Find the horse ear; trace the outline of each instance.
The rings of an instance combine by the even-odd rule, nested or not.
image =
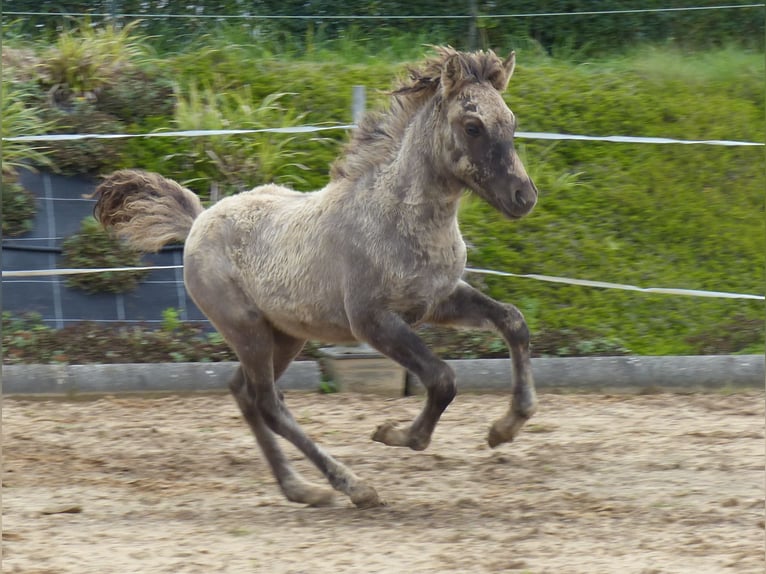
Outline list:
[[[446,59],[442,67],[441,76],[441,84],[445,96],[447,95],[460,83],[464,76],[464,70],[458,53],[454,53]]]
[[[501,91],[503,91],[506,89],[515,69],[515,51],[511,51],[508,57],[504,60],[503,65],[506,74],[505,83]]]

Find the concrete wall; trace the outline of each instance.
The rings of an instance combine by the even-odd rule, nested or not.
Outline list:
[[[537,388],[542,391],[630,392],[652,390],[679,392],[727,389],[763,389],[765,385],[766,358],[760,355],[726,356],[539,358],[532,361]],[[237,363],[182,363],[91,365],[4,365],[2,373],[2,392],[6,395],[72,395],[88,393],[224,391]],[[512,365],[508,359],[448,360],[457,373],[459,390],[463,392],[509,392]],[[280,389],[314,391],[320,388],[322,376],[319,364],[312,361],[294,362],[279,382]],[[411,395],[422,392],[422,385],[410,375],[406,384]],[[405,388],[392,391],[393,396],[403,396]]]
[[[65,276],[3,278],[3,310],[16,313],[35,312],[40,314],[47,325],[60,329],[71,322],[84,321],[159,322],[162,318],[162,311],[168,308],[180,309],[180,318],[184,320],[207,321],[186,292],[183,283],[182,269],[152,270],[143,282],[133,291],[123,294],[102,293],[89,294],[81,290],[67,287]],[[35,196],[37,208],[33,229],[22,236],[2,238],[3,271],[16,271],[54,269],[61,266],[61,245],[66,238],[78,232],[83,218],[92,214],[95,200],[85,197],[95,190],[97,181],[84,177],[68,177],[42,172],[21,172],[20,183]],[[169,266],[182,264],[182,247],[168,247],[158,253],[143,255],[143,264],[149,266]]]

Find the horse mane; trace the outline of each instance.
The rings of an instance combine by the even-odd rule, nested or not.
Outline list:
[[[390,102],[388,108],[382,111],[371,111],[364,114],[339,158],[332,164],[330,174],[332,180],[348,179],[355,180],[377,167],[390,164],[395,158],[407,128],[416,114],[433,98],[439,95],[443,67],[450,58],[458,56],[466,82],[485,82],[499,71],[505,75],[501,59],[492,51],[480,51],[469,53],[459,52],[449,46],[435,47],[437,55],[424,61],[420,66],[408,70],[408,77],[399,81],[390,93]]]

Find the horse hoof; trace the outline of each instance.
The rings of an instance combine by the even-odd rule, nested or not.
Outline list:
[[[507,438],[502,434],[493,426],[490,429],[487,439],[488,444],[490,448],[495,448],[500,445],[507,442],[511,442],[513,439],[513,437]]]
[[[494,422],[490,429],[487,440],[490,447],[495,448],[501,444],[513,441],[529,418],[529,416],[525,416],[514,414],[509,417],[500,419]]]
[[[366,485],[361,485],[356,487],[350,496],[351,500],[358,509],[366,509],[384,506],[387,504],[378,495],[375,489]]]
[[[284,480],[281,486],[283,493],[287,499],[293,502],[305,504],[311,507],[322,507],[334,505],[335,492],[331,489],[315,485],[298,477],[291,477],[293,478]]]
[[[326,489],[318,489],[318,492],[314,493],[309,499],[302,501],[312,508],[329,507],[335,505],[335,494],[333,491]]]
[[[379,426],[373,434],[371,440],[380,442],[389,446],[395,446],[408,447],[413,450],[418,451],[426,450],[430,443],[430,436],[415,435],[408,429],[399,429],[396,422],[388,422]]]
[[[389,421],[380,425],[379,425],[373,433],[371,437],[373,441],[380,442],[390,446],[405,446],[395,441],[396,437],[400,439],[403,432],[401,429],[396,428],[398,423],[393,421]]]

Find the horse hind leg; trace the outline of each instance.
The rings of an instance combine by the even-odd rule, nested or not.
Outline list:
[[[287,408],[274,383],[275,369],[270,368],[263,359],[263,354],[255,352],[248,355],[240,355],[246,375],[246,382],[239,394],[243,399],[257,408],[259,415],[270,430],[291,442],[323,473],[333,488],[346,494],[357,507],[364,508],[379,506],[383,504],[375,489],[365,483],[347,467],[325,452],[313,441],[308,437]],[[257,338],[261,343],[260,348],[265,349],[267,340],[279,339],[277,332],[266,321],[262,321],[260,328],[249,333],[258,332]],[[287,486],[299,492],[306,488],[314,495],[318,494],[313,486],[298,478],[294,474],[288,478]]]
[[[282,492],[288,500],[313,506],[323,506],[331,504],[333,500],[333,491],[313,484],[305,480],[292,468],[260,413],[244,369],[241,363],[229,383],[229,388],[245,420],[251,429],[261,449]],[[258,312],[247,312],[249,305],[237,292],[220,294],[220,285],[210,283],[222,275],[214,273],[197,274],[196,270],[205,267],[187,263],[185,283],[189,292],[199,307],[228,341],[227,332],[246,329],[247,319],[252,315],[257,317]],[[303,346],[303,341],[293,339],[279,346],[269,359],[269,363],[274,368],[273,379],[278,379]]]
[[[346,494],[356,506],[363,508],[383,505],[374,488],[367,485],[348,468],[325,452],[308,437],[290,413],[276,387],[275,380],[286,368],[303,343],[276,330],[247,296],[231,280],[222,282],[225,273],[195,273],[195,269],[205,269],[202,265],[191,265],[187,263],[185,279],[187,288],[197,304],[229,344],[240,359],[241,375],[234,378],[231,387],[237,402],[261,447],[282,490],[289,499],[310,504],[324,504],[330,502],[326,491],[302,479],[290,467],[277,444],[273,433],[279,434],[297,447],[325,476],[333,488]]]
[[[228,385],[246,421],[251,428],[260,447],[284,496],[292,502],[302,503],[312,506],[331,506],[334,501],[334,491],[314,484],[304,479],[292,468],[280,447],[273,432],[269,429],[246,388],[248,384],[241,365]],[[289,363],[285,364],[283,369],[279,369],[279,364],[275,359],[275,380]]]

